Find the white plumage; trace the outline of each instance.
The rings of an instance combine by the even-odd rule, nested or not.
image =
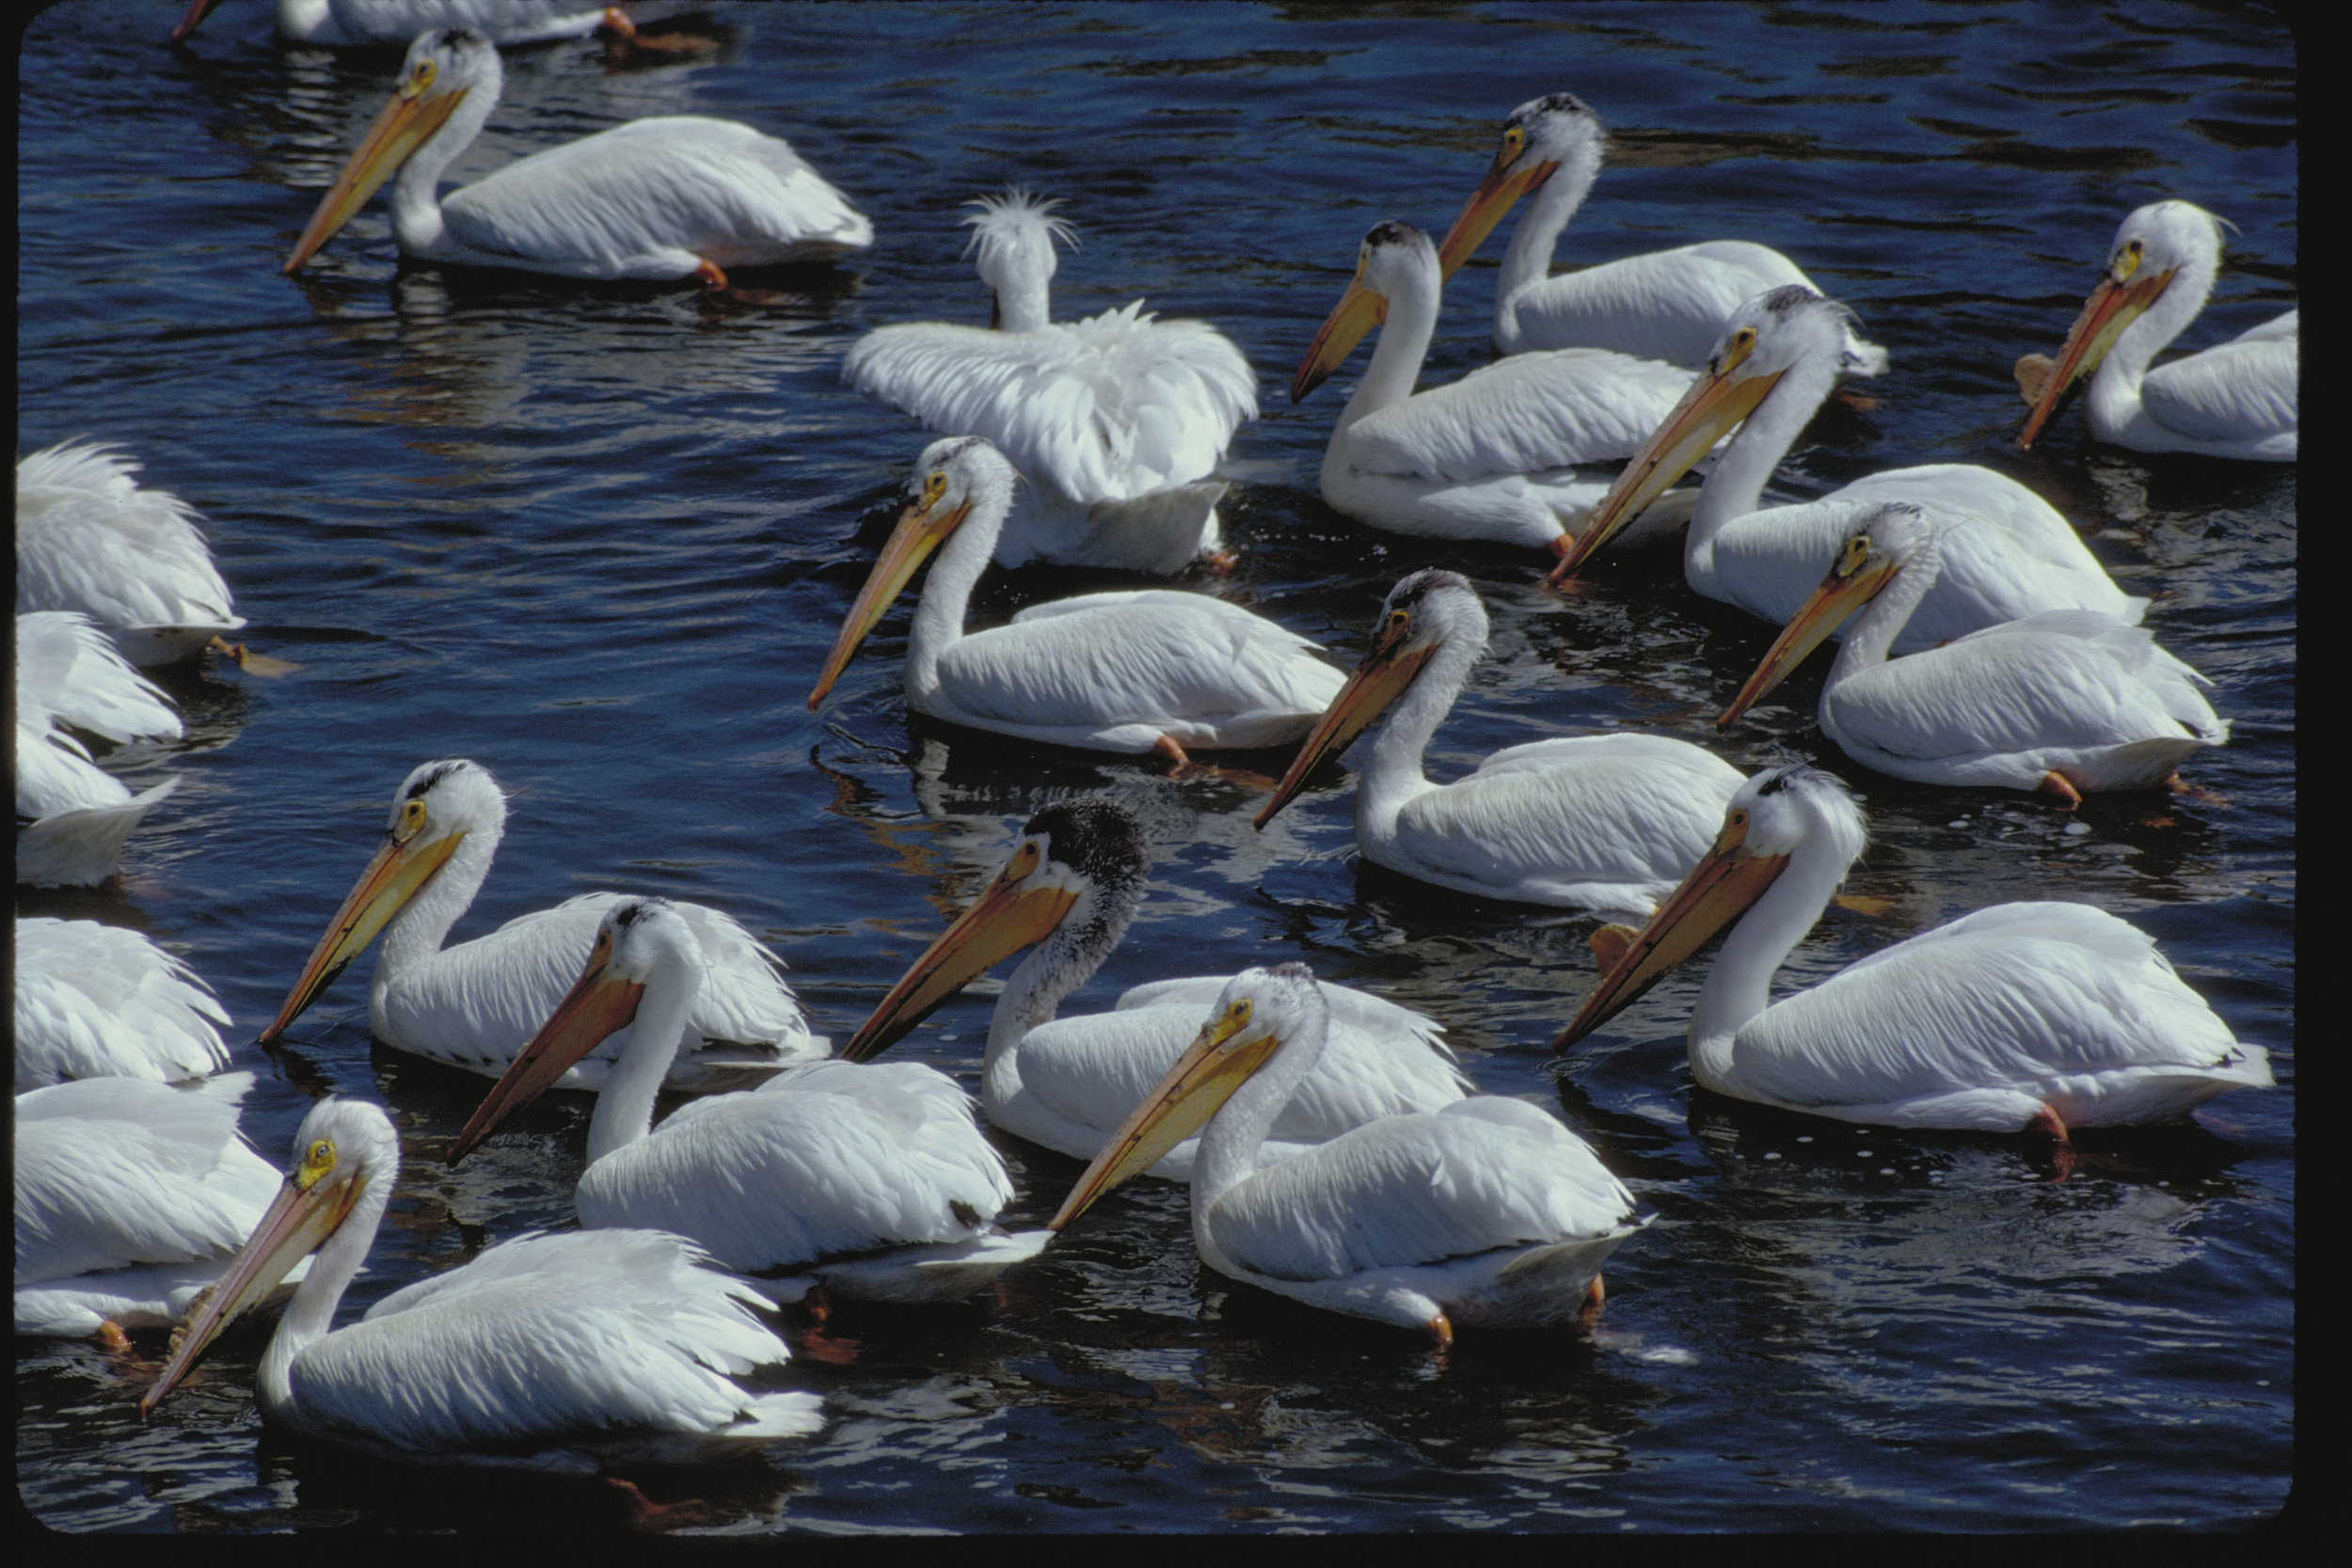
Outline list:
[[[784,142],[735,122],[689,116],[643,119],[516,161],[440,199],[436,193],[440,173],[472,141],[495,106],[503,75],[496,48],[478,32],[453,30],[423,33],[409,49],[399,88],[318,206],[284,267],[296,270],[398,169],[391,198],[394,233],[403,254],[430,261],[596,279],[700,277],[723,287],[725,269],[823,259],[871,244],[871,224]]]
[[[141,467],[108,444],[70,440],[23,458],[16,472],[16,611],[78,610],[105,629],[128,660],[142,667],[172,662],[200,651],[214,637],[230,637],[247,623],[232,612],[232,596],[213,562],[194,509],[168,492],[139,486],[134,478]]]
[[[2040,1127],[2063,1140],[2068,1128],[2166,1119],[2230,1087],[2271,1085],[2265,1051],[2235,1041],[2226,1025],[2182,982],[2145,932],[2088,905],[2058,902],[1998,904],[1866,958],[1811,990],[1771,1003],[1771,975],[1815,923],[1866,840],[1861,810],[1836,780],[1803,766],[1759,772],[1736,796],[1714,849],[1628,946],[1553,1047],[1557,1052],[1615,1014],[1743,910],[1702,989],[1689,1026],[1691,1070],[1701,1085],[1725,1095],[1853,1122],[1996,1132]]]
[[[845,1058],[864,1062],[886,1049],[964,985],[1025,944],[1036,948],[1010,975],[994,1006],[980,1068],[983,1108],[992,1124],[1075,1158],[1089,1159],[1184,1052],[1230,976],[1180,977],[1131,988],[1109,1012],[1057,1019],[1059,1003],[1092,974],[1117,947],[1142,900],[1147,863],[1143,833],[1132,812],[1112,800],[1090,797],[1057,802],[1025,824],[1003,872],[908,971],[844,1048]],[[1419,1013],[1361,990],[1318,982],[1331,1017],[1328,1050],[1269,1130],[1260,1159],[1281,1160],[1381,1117],[1449,1105],[1470,1092],[1437,1023]],[[1164,1153],[1148,1174],[1183,1181],[1191,1176],[1197,1146],[1189,1138]]]
[[[1232,341],[1203,322],[1157,319],[1136,302],[1072,324],[1049,322],[1049,281],[1056,269],[1055,239],[1075,243],[1068,222],[1051,214],[1058,201],[1036,201],[1018,189],[974,202],[977,268],[993,299],[990,330],[939,322],[879,327],[853,345],[843,365],[845,382],[912,414],[937,432],[987,436],[1028,482],[995,546],[997,562],[1013,567],[1031,560],[1173,574],[1220,544],[1215,505],[1227,487],[1212,476],[1240,421],[1258,417],[1254,373]]]
[[[140,933],[90,921],[18,916],[15,922],[13,1016],[15,1092],[20,1093],[69,1080],[115,1076],[167,1082],[199,1079],[228,1065],[228,1054],[216,1027],[230,1024],[230,1016],[184,961],[160,948]]]
[[[909,487],[912,499],[846,621],[809,699],[816,708],[871,627],[928,553],[939,549],[914,617],[906,655],[905,689],[909,706],[935,718],[1029,739],[1100,751],[1183,754],[1186,747],[1247,749],[1284,744],[1303,734],[1341,683],[1340,673],[1315,657],[1315,645],[1259,615],[1205,594],[1159,590],[1086,594],[1024,609],[1009,624],[967,635],[961,630],[965,607],[1009,508],[1017,476],[1003,455],[982,436],[934,441],[923,453]]]
[[[329,924],[261,1043],[274,1041],[381,929],[383,940],[370,990],[370,1032],[388,1046],[494,1078],[503,1073],[576,980],[605,912],[625,899],[618,893],[592,893],[511,921],[485,936],[444,949],[443,941],[485,881],[506,821],[505,799],[487,770],[466,759],[444,759],[417,767],[396,793],[384,843]],[[693,927],[708,967],[707,981],[684,1022],[686,1035],[667,1079],[671,1087],[696,1093],[828,1053],[828,1041],[811,1034],[783,974],[782,962],[730,916],[695,903],[674,907]],[[562,1077],[557,1087],[600,1088],[620,1049],[615,1039],[593,1051]]]
[[[1328,1310],[1424,1330],[1445,1345],[1457,1325],[1532,1327],[1571,1321],[1599,1291],[1598,1270],[1608,1255],[1636,1229],[1633,1198],[1576,1134],[1534,1106],[1498,1097],[1472,1096],[1430,1114],[1401,1115],[1370,1124],[1270,1167],[1260,1168],[1255,1148],[1321,1053],[1328,1011],[1310,972],[1295,964],[1245,971],[1226,986],[1190,1048],[1104,1148],[1052,1223],[1058,1230],[1176,1139],[1207,1120],[1192,1181],[1193,1232],[1202,1259],[1221,1274]]]
[[[2199,689],[2210,682],[2154,643],[2153,633],[2090,610],[2055,610],[1995,626],[1890,661],[1886,651],[1938,576],[1940,526],[1913,506],[1851,502],[1851,532],[1820,587],[1767,654],[1720,722],[1732,723],[1860,606],[1821,693],[1819,717],[1824,733],[1865,767],[1915,782],[2053,791],[2073,801],[2083,793],[2157,785],[2198,749],[2226,742],[2230,729]]]
[[[1432,784],[1423,771],[1423,752],[1487,644],[1487,614],[1470,582],[1452,572],[1427,568],[1400,581],[1385,601],[1371,647],[1255,820],[1261,828],[1295,795],[1314,768],[1394,705],[1388,722],[1364,748],[1356,805],[1356,838],[1366,859],[1409,877],[1476,895],[1571,908],[1648,912],[1706,848],[1740,773],[1702,748],[1671,737],[1628,733],[1560,737],[1507,748],[1487,757],[1471,774],[1445,784]]]
[[[719,1449],[808,1433],[822,1424],[816,1395],[747,1392],[733,1378],[788,1359],[788,1349],[748,1310],[757,1299],[677,1236],[648,1230],[606,1230],[515,1238],[453,1270],[405,1287],[373,1305],[360,1322],[329,1331],[342,1292],[369,1252],[399,1173],[400,1148],[389,1117],[373,1105],[329,1098],[306,1116],[278,1196],[140,1403],[143,1417],[173,1388],[215,1336],[313,1248],[318,1265],[294,1293],[255,1373],[256,1394],[266,1418],[296,1431],[382,1457],[585,1469],[606,1460],[688,1462]]]
[[[527,44],[592,35],[611,18],[653,8],[625,4],[606,5],[585,0],[275,0],[274,18],[278,36],[291,41],[326,48],[401,48],[429,28],[470,27],[501,45]],[[189,37],[221,0],[195,0],[171,36],[176,42]]]
[[[150,810],[178,787],[172,777],[137,794],[96,765],[87,745],[70,731],[77,729],[118,743],[145,738],[180,738],[181,720],[163,692],[131,667],[102,630],[78,611],[19,612],[16,621],[14,776],[18,830],[16,880],[36,885],[93,885],[114,874],[122,846]]]

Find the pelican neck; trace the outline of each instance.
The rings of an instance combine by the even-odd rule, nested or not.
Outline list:
[[[310,1271],[296,1288],[257,1368],[256,1393],[264,1413],[300,1425],[291,1374],[297,1354],[330,1332],[342,1297],[369,1254],[390,1196],[395,1171],[378,1171],[373,1150],[358,1179],[364,1184],[351,1212],[316,1251]]]
[[[1562,159],[1560,166],[1536,189],[1513,233],[1501,263],[1496,297],[1495,334],[1498,344],[1510,353],[1519,345],[1518,304],[1521,293],[1548,279],[1558,239],[1589,193],[1601,165],[1597,148],[1582,142]]]
[[[1426,748],[1458,697],[1472,667],[1486,651],[1487,637],[1484,627],[1448,636],[1394,705],[1378,733],[1372,738],[1359,781],[1356,815],[1359,838],[1392,839],[1398,816],[1406,802],[1436,788],[1423,770]]]
[[[450,930],[473,902],[489,871],[503,831],[503,821],[493,821],[467,830],[448,860],[387,925],[380,936],[372,989],[372,1005],[379,1010],[386,993],[413,976],[441,951]]]
[[[1734,1052],[1738,1029],[1769,1007],[1772,974],[1819,920],[1851,862],[1817,815],[1804,838],[1795,847],[1789,864],[1739,921],[1724,941],[1694,1006],[1688,1035],[1689,1059],[1696,1080],[1708,1089],[1740,1098],[1756,1098],[1740,1087]]]

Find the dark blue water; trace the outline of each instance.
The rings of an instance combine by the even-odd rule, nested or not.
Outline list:
[[[287,679],[183,675],[189,741],[130,776],[184,781],[129,852],[119,891],[24,899],[150,929],[208,976],[236,1018],[249,1135],[275,1160],[317,1094],[387,1102],[410,1146],[401,1196],[346,1312],[522,1228],[569,1222],[586,1105],[554,1104],[453,1177],[435,1157],[483,1087],[370,1047],[362,973],[345,976],[275,1055],[253,1048],[416,762],[469,754],[514,793],[510,836],[464,935],[592,887],[691,896],[733,911],[786,955],[818,1028],[844,1038],[1047,799],[1105,789],[1144,814],[1156,863],[1146,911],[1078,1011],[1143,980],[1289,958],[1435,1014],[1485,1089],[1553,1101],[1660,1216],[1613,1260],[1601,1331],[1424,1342],[1229,1285],[1196,1262],[1180,1190],[1133,1183],[993,1299],[937,1313],[844,1310],[786,1378],[826,1396],[829,1428],[741,1466],[645,1480],[719,1531],[2222,1528],[2266,1518],[2286,1497],[2293,1447],[2295,468],[2149,458],[2085,446],[2078,415],[2020,457],[2013,357],[2056,349],[2123,213],[2160,196],[2195,199],[2239,226],[2193,348],[2263,321],[2296,298],[2295,46],[2265,12],[2181,6],[1455,7],[1362,20],[1261,8],[719,7],[715,50],[615,66],[590,41],[509,54],[507,99],[456,177],[635,116],[700,112],[785,135],[874,218],[878,244],[828,289],[615,290],[398,267],[379,201],[296,280],[277,266],[390,82],[394,61],[279,48],[261,0],[232,0],[179,53],[163,6],[91,0],[43,12],[20,52],[19,451],[82,433],[120,441],[203,513],[255,646],[304,667]],[[1261,370],[1267,414],[1234,441],[1230,594],[1352,658],[1387,587],[1424,563],[1467,570],[1495,613],[1495,648],[1432,752],[1442,777],[1515,740],[1614,722],[1702,740],[1772,629],[1690,594],[1671,562],[1620,562],[1567,601],[1540,590],[1542,561],[1368,534],[1320,504],[1314,466],[1354,369],[1295,410],[1279,391],[1380,218],[1442,231],[1519,101],[1568,88],[1613,127],[1612,162],[1560,252],[1576,263],[1718,235],[1787,249],[1895,356],[1868,411],[1834,410],[1782,473],[1791,498],[1909,462],[1980,461],[2015,475],[2074,515],[2168,647],[2213,677],[2233,743],[2195,761],[2191,796],[2098,798],[2072,816],[2023,796],[1924,789],[1862,773],[1819,736],[1808,673],[1720,744],[1741,767],[1815,757],[1867,794],[1875,841],[1849,885],[1888,912],[1833,911],[1783,974],[1797,986],[1945,919],[2010,897],[2076,897],[2140,924],[2281,1082],[2212,1102],[2191,1126],[2091,1138],[2068,1180],[2022,1141],[1856,1130],[1694,1095],[1680,1043],[1697,970],[1666,983],[1554,1073],[1545,1046],[1592,981],[1588,919],[1434,893],[1355,860],[1346,786],[1313,791],[1260,836],[1254,788],[909,722],[898,689],[902,606],[816,716],[803,701],[926,434],[836,384],[843,350],[882,322],[984,318],[958,203],[1012,181],[1062,198],[1084,241],[1057,277],[1057,317],[1149,299],[1221,325]],[[220,1344],[207,1377],[139,1426],[142,1382],[81,1346],[19,1341],[18,1487],[37,1516],[69,1530],[619,1529],[625,1512],[606,1489],[388,1476],[262,1433],[247,1394],[259,1327]],[[1452,289],[1429,378],[1485,362],[1497,239]],[[971,1083],[990,996],[972,992],[896,1050]],[[1079,1167],[1006,1138],[1028,1224],[1050,1215]],[[1118,579],[1046,571],[984,584],[975,619]]]

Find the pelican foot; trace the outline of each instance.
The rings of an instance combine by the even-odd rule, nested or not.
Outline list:
[[[1160,758],[1168,763],[1172,772],[1180,772],[1191,769],[1195,766],[1182,745],[1173,737],[1163,734],[1153,747],[1150,754]]]
[[[1581,1327],[1589,1330],[1595,1326],[1605,1306],[1606,1294],[1602,1277],[1597,1272],[1590,1283],[1577,1319]]]
[[[1229,577],[1239,565],[1238,556],[1230,549],[1218,547],[1204,553],[1200,559],[1210,571],[1219,577]]]
[[[1440,1311],[1424,1323],[1425,1330],[1431,1338],[1435,1350],[1440,1353],[1450,1349],[1454,1338],[1452,1325],[1446,1314]]]
[[[91,1337],[103,1351],[113,1356],[127,1357],[133,1354],[133,1345],[125,1330],[111,1319],[103,1323]]]
[[[1599,969],[1604,973],[1613,969],[1628,950],[1638,934],[1637,928],[1620,924],[1606,924],[1596,929],[1587,941]]]
[[[2041,782],[2040,789],[2058,797],[2059,809],[2072,811],[2082,804],[2082,795],[2073,783],[2056,770],[2045,772]]]
[[[700,279],[705,289],[712,291],[725,290],[728,286],[728,280],[725,274],[718,265],[705,258],[691,276]]]
[[[1574,535],[1564,531],[1549,542],[1547,547],[1556,561],[1564,561],[1575,545],[1576,539]]]
[[[819,1326],[805,1334],[796,1348],[796,1354],[810,1360],[828,1365],[840,1366],[851,1365],[859,1358],[863,1343],[858,1339],[828,1335]]]
[[[2041,1111],[2027,1125],[2026,1132],[2042,1132],[2053,1140],[2051,1158],[2055,1180],[2064,1181],[2073,1174],[2077,1163],[2076,1151],[2070,1139],[2066,1126],[2055,1108],[2045,1102]]]
[[[616,6],[605,8],[596,30],[598,36],[624,42],[635,41],[638,30],[631,19]],[[626,1481],[615,1484],[627,1485]]]
[[[672,1504],[655,1503],[636,1484],[619,1477],[606,1477],[605,1483],[622,1492],[628,1505],[632,1528],[639,1530],[662,1530],[684,1527],[704,1525],[711,1522],[708,1504],[698,1498],[687,1498]]]

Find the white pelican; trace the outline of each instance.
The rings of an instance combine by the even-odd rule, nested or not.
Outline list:
[[[485,881],[507,818],[504,797],[487,770],[464,758],[420,765],[395,794],[384,842],[329,924],[261,1044],[272,1043],[381,929],[383,940],[370,990],[370,1032],[386,1045],[485,1076],[500,1077],[564,997],[594,943],[600,920],[625,895],[594,892],[509,922],[487,935],[445,949],[441,943]],[[698,904],[679,903],[675,908],[694,927],[708,966],[706,984],[685,1022],[686,1036],[666,1081],[673,1089],[699,1092],[828,1053],[828,1041],[811,1034],[775,958],[730,916]],[[557,1087],[601,1087],[620,1052],[617,1039],[591,1053],[564,1074]]]
[[[1792,765],[1756,774],[1735,799],[1712,850],[1626,947],[1552,1048],[1557,1053],[1622,1009],[1744,910],[1700,992],[1688,1031],[1692,1074],[1708,1090],[1807,1114],[1883,1125],[2002,1132],[2039,1127],[2063,1142],[2067,1129],[2171,1118],[2226,1088],[2273,1083],[2264,1048],[2244,1044],[2176,974],[2145,932],[2086,904],[2054,901],[1995,905],[1865,958],[1811,990],[1770,1002],[1771,975],[1813,926],[1866,842],[1864,816],[1840,783],[1812,768]]]
[[[255,1372],[255,1391],[266,1420],[382,1458],[583,1469],[599,1461],[688,1462],[715,1449],[805,1434],[821,1425],[818,1398],[809,1393],[750,1393],[731,1377],[788,1360],[788,1348],[751,1313],[756,1299],[743,1283],[715,1271],[685,1239],[654,1230],[606,1230],[525,1236],[491,1247],[462,1266],[407,1286],[373,1305],[360,1321],[329,1332],[342,1295],[371,1248],[399,1172],[400,1146],[389,1117],[375,1105],[329,1098],[313,1106],[295,1136],[292,1164],[273,1202],[139,1403],[142,1418],[177,1385],[217,1334],[314,1249],[317,1264],[294,1292]]]
[[[864,639],[926,556],[938,547],[910,633],[903,682],[909,707],[938,719],[1033,740],[1099,751],[1157,753],[1182,764],[1188,747],[1245,749],[1282,745],[1303,734],[1343,681],[1340,673],[1314,657],[1315,645],[1259,615],[1206,594],[1153,590],[1089,594],[1025,608],[1007,625],[966,635],[961,628],[970,591],[987,567],[1018,477],[1005,456],[982,436],[931,442],[917,463],[909,503],[859,594],[808,698],[817,708]]]
[[[194,1297],[216,1279],[270,1202],[278,1174],[237,1133],[238,1104],[255,1080],[240,1071],[182,1088],[142,1078],[95,1076],[18,1094],[14,1113],[15,1333],[76,1338],[101,1336],[119,1346],[121,1328],[161,1328],[176,1322]]]
[[[163,950],[138,932],[92,921],[18,916],[14,925],[14,1088],[19,1093],[73,1079],[114,1076],[168,1082],[201,1078],[227,1066],[229,1057],[216,1027],[231,1021],[215,997],[183,959]]]
[[[2093,438],[2137,451],[2288,462],[2297,460],[2299,311],[2290,311],[2222,343],[2151,370],[2150,363],[2203,309],[2220,261],[2219,218],[2186,200],[2168,200],[2141,207],[2126,217],[2117,233],[2106,273],[2085,304],[2039,392],[2016,445],[2029,448],[2063,396],[2083,375],[2091,377],[2085,404]]]
[[[1257,1148],[1323,1052],[1328,1007],[1303,964],[1245,970],[1226,986],[1190,1047],[1107,1142],[1050,1224],[1059,1231],[1105,1193],[1205,1123],[1192,1182],[1193,1234],[1201,1259],[1218,1273],[1325,1309],[1423,1330],[1444,1347],[1458,1324],[1518,1329],[1572,1321],[1601,1291],[1598,1270],[1609,1254],[1636,1229],[1633,1198],[1576,1134],[1534,1105],[1501,1096],[1470,1096],[1435,1112],[1388,1117],[1272,1166],[1260,1167]]]
[[[609,26],[628,37],[635,30],[631,14],[658,8],[628,4],[599,4],[587,0],[275,0],[275,21],[278,36],[289,41],[327,48],[402,48],[421,32],[434,27],[470,27],[501,45],[518,45],[588,36]],[[170,37],[175,42],[187,39],[221,0],[194,0]]]
[[[440,172],[473,140],[496,104],[503,75],[498,51],[480,32],[461,29],[423,33],[409,48],[399,87],[313,214],[282,269],[292,274],[332,237],[397,167],[391,200],[394,231],[402,253],[428,261],[596,279],[698,277],[712,288],[726,286],[724,269],[818,260],[871,244],[871,224],[785,143],[739,123],[696,117],[658,117],[636,120],[508,164],[441,200],[436,194]]]
[[[1784,625],[1808,595],[1846,538],[1852,510],[1841,502],[1896,500],[1914,504],[1943,525],[1943,573],[1894,645],[1904,653],[2048,610],[2087,609],[2137,624],[2147,600],[2122,594],[2063,515],[2018,483],[1981,466],[1939,464],[1887,470],[1854,482],[1812,503],[1762,508],[1762,487],[1836,380],[1848,309],[1808,290],[1790,285],[1751,301],[1738,312],[1708,361],[1674,411],[1628,465],[1551,579],[1562,582],[1734,425],[1740,426],[1703,485],[1685,540],[1685,578],[1695,592]]]
[[[1071,225],[1050,214],[1057,205],[1015,189],[973,202],[977,268],[993,293],[990,329],[936,322],[881,326],[853,344],[843,365],[843,380],[948,434],[989,437],[1029,483],[995,546],[995,560],[1009,568],[1030,560],[1172,574],[1220,545],[1216,505],[1228,486],[1212,476],[1239,422],[1258,417],[1255,374],[1236,345],[1212,326],[1194,320],[1158,321],[1140,301],[1071,324],[1049,321],[1049,281],[1057,268],[1054,240],[1075,244]]]
[[[69,732],[69,725],[119,742],[151,737],[178,738],[183,729],[167,698],[128,664],[103,632],[77,611],[36,611],[16,616],[14,772],[19,830],[16,849],[18,882],[40,885],[94,885],[114,875],[122,845],[151,810],[179,786],[171,777],[137,794],[94,764],[85,744]]]
[[[1605,131],[1591,108],[1564,91],[1530,101],[1511,113],[1488,171],[1438,246],[1442,272],[1449,280],[1520,196],[1534,194],[1502,258],[1496,292],[1494,342],[1506,355],[1575,346],[1597,347],[1693,369],[1704,363],[1735,309],[1756,294],[1791,284],[1814,288],[1807,276],[1782,253],[1754,242],[1717,240],[1619,259],[1554,277],[1548,276],[1557,240],[1588,194],[1602,163]],[[1855,336],[1848,326],[1840,367],[1845,374],[1876,376],[1887,368],[1886,351]]]
[[[133,478],[141,467],[107,444],[85,441],[61,443],[20,460],[16,477],[16,611],[77,610],[105,628],[128,659],[140,667],[169,663],[198,653],[215,637],[230,637],[247,622],[231,611],[232,596],[213,562],[192,507],[167,491],[141,488]]]
[[[620,1056],[599,1094],[575,1201],[582,1227],[665,1229],[693,1240],[725,1268],[746,1275],[804,1270],[832,1291],[902,1303],[960,1299],[1044,1246],[1045,1231],[1009,1235],[992,1222],[1015,1195],[1002,1159],[976,1125],[969,1098],[941,1072],[913,1063],[861,1068],[843,1061],[818,1062],[773,1076],[754,1091],[704,1097],[652,1126],[655,1101],[707,969],[691,927],[666,899],[628,899],[606,911],[582,975],[477,1109],[445,1156],[452,1166],[596,1045],[619,1032]]]
[[[842,1051],[848,1060],[866,1061],[888,1048],[964,985],[1025,945],[1036,946],[1008,980],[994,1006],[981,1068],[983,1112],[1000,1129],[1073,1157],[1089,1160],[1185,1048],[1229,975],[1174,979],[1129,989],[1110,1012],[1057,1020],[1059,1002],[1092,974],[1117,946],[1142,899],[1146,871],[1144,834],[1131,811],[1104,798],[1058,801],[1027,822],[1000,875],[909,969]],[[1360,990],[1318,983],[1334,1019],[1326,1056],[1272,1126],[1259,1157],[1281,1160],[1385,1116],[1440,1109],[1470,1091],[1434,1022],[1419,1013]],[[1186,1138],[1155,1161],[1149,1174],[1180,1181],[1192,1176],[1197,1146]]]
[[[1588,910],[1649,911],[1707,848],[1724,804],[1743,779],[1737,769],[1700,747],[1670,737],[1628,733],[1559,737],[1505,748],[1461,780],[1436,785],[1422,772],[1424,749],[1487,646],[1488,620],[1474,588],[1454,572],[1426,568],[1401,580],[1388,595],[1366,654],[1254,821],[1261,829],[1299,791],[1311,771],[1394,705],[1393,717],[1367,750],[1357,796],[1356,835],[1365,858],[1406,876],[1480,896]]]
[[[1889,662],[1887,652],[1900,627],[1931,589],[1940,568],[1939,526],[1912,506],[1889,503],[1857,506],[1851,533],[1819,587],[1768,651],[1718,724],[1732,724],[1859,608],[1820,695],[1820,728],[1851,757],[1877,771],[1921,783],[2051,791],[2071,806],[2086,792],[2154,786],[2199,749],[2226,743],[2230,728],[2198,689],[2205,677],[2154,644],[2153,633],[2089,610],[2057,610],[1981,630]]]
[[[1601,349],[1577,348],[1508,357],[1440,388],[1413,391],[1438,318],[1441,283],[1438,254],[1423,232],[1401,222],[1383,222],[1365,234],[1354,279],[1314,338],[1292,383],[1295,404],[1330,374],[1375,323],[1384,323],[1371,360],[1334,426],[1319,472],[1323,498],[1335,509],[1383,530],[1428,537],[1493,540],[1566,552],[1568,524],[1581,524],[1608,486],[1575,475],[1572,466],[1623,459],[1671,411],[1688,381],[1686,371]],[[1661,505],[1651,524],[1667,528],[1687,516],[1687,494]]]

